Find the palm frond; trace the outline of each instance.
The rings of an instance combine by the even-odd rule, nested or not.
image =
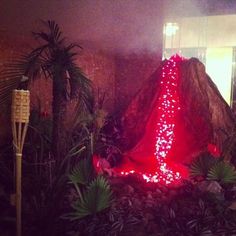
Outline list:
[[[3,69],[0,74],[1,82],[3,82],[5,86],[4,92],[1,95],[5,97],[10,97],[11,95],[12,90],[17,88],[21,82],[22,76],[25,75],[31,79],[37,78],[40,74],[42,70],[42,66],[43,62],[42,55],[45,49],[44,45],[43,47],[38,48],[27,54],[19,56],[19,58],[12,60],[12,61],[5,64]]]
[[[73,52],[73,50],[78,48],[81,49],[83,48],[78,44],[76,43],[70,43],[69,45],[65,47],[65,51],[69,52]]]
[[[48,21],[48,24],[52,38],[55,39],[56,42],[60,42],[59,41],[61,37],[62,32],[60,30],[58,24],[54,21]]]
[[[74,97],[78,98],[79,104],[78,102],[78,107],[77,107],[80,112],[85,112],[92,113],[94,104],[93,92],[92,87],[92,82],[82,73],[80,68],[76,65],[72,64],[70,68],[68,70],[70,76],[69,81],[71,89],[71,95],[72,99]]]
[[[69,151],[67,155],[68,157],[72,157],[77,156],[87,148],[79,142],[79,143],[72,147]]]
[[[40,76],[42,73],[45,77],[55,79],[59,77],[53,73],[57,65],[60,69],[60,70],[64,72],[69,71],[71,79],[70,78],[71,93],[69,97],[73,97],[76,93],[76,91],[80,90],[80,94],[81,104],[83,103],[85,108],[89,106],[85,100],[88,96],[91,97],[88,93],[90,93],[91,89],[91,82],[84,76],[79,67],[75,63],[76,57],[79,53],[74,50],[77,48],[81,48],[77,43],[73,43],[66,45],[64,43],[64,38],[62,38],[62,33],[58,25],[53,21],[43,21],[44,25],[47,27],[47,31],[34,32],[33,35],[37,38],[43,41],[40,46],[36,47],[36,48],[5,65],[4,66],[3,76],[19,83],[21,76],[25,75],[29,77],[29,79],[34,79]],[[60,78],[56,81],[62,85],[57,87],[62,87],[61,92],[64,93],[65,89],[64,78]],[[86,98],[86,94],[88,95]]]
[[[234,167],[234,166],[229,163],[227,163],[223,161],[216,163],[215,165],[211,167],[207,176],[207,179],[210,180],[217,181],[223,184],[234,183],[236,183],[236,171]]]
[[[204,154],[196,158],[192,163],[190,167],[190,176],[193,177],[199,176],[206,177],[207,177],[208,172],[213,165],[217,162],[217,159],[216,159],[207,153],[204,153]]]
[[[74,205],[75,212],[71,213],[70,215],[70,219],[73,220],[79,219],[85,217],[89,215],[93,215],[111,206],[112,200],[113,202],[112,192],[110,188],[110,186],[105,178],[101,176],[99,176],[93,181],[92,181],[88,187],[87,191],[84,193],[83,200],[79,199]]]
[[[70,175],[69,176],[70,181],[75,184],[80,184],[85,185],[89,183],[92,179],[94,175],[94,171],[92,163],[90,158],[83,158],[85,159],[81,159],[78,163],[73,169]]]
[[[60,45],[64,42],[64,38],[61,37],[62,33],[58,25],[55,21],[50,21],[51,20],[47,21],[42,21],[42,22],[46,27],[48,30],[48,32],[43,31],[39,32],[32,32],[34,37],[37,39],[39,39],[44,41],[49,45],[47,46],[52,47]]]
[[[0,104],[6,103],[4,102],[10,99],[12,90],[18,87],[21,82],[22,75],[28,76],[30,82],[30,80],[42,77],[49,78],[57,81],[54,83],[55,91],[65,99],[71,99],[76,97],[79,101],[79,105],[78,108],[80,112],[91,113],[93,109],[93,99],[92,82],[83,74],[81,70],[76,64],[76,57],[78,53],[76,50],[81,48],[78,44],[74,43],[69,44],[65,44],[62,35],[62,33],[58,25],[53,21],[44,21],[47,30],[33,33],[34,36],[42,41],[40,45],[31,51],[4,65],[4,69],[0,75],[1,86],[3,86],[3,91],[0,96]],[[69,73],[69,83],[65,78],[64,74]],[[23,84],[27,86],[27,83]]]

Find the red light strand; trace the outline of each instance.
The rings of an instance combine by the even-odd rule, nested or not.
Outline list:
[[[160,85],[160,90],[161,92],[157,104],[158,114],[156,130],[156,137],[155,152],[154,154],[157,161],[157,171],[153,174],[140,173],[144,179],[148,182],[158,182],[168,184],[181,179],[181,176],[179,172],[176,172],[171,169],[166,162],[166,158],[169,152],[172,147],[175,136],[174,133],[176,123],[176,117],[180,109],[180,105],[178,92],[179,76],[179,70],[176,62],[183,60],[183,58],[181,58],[177,55],[173,56],[163,65],[162,70]],[[126,175],[135,173],[134,170],[120,172],[122,175]]]
[[[160,84],[161,92],[157,106],[159,117],[157,124],[156,133],[157,131],[156,140],[156,147],[155,154],[157,161],[159,170],[160,169],[158,178],[159,178],[161,182],[168,184],[175,180],[179,180],[181,177],[179,172],[175,172],[169,168],[165,160],[172,146],[174,139],[174,132],[176,119],[176,116],[180,109],[179,98],[177,89],[179,80],[179,73],[176,58],[178,61],[179,57],[175,56],[168,60],[162,68],[162,72]]]

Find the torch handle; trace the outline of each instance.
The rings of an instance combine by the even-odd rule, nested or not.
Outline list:
[[[21,236],[21,195],[22,195],[21,191],[21,187],[22,169],[22,154],[20,153],[16,153],[16,221],[17,223],[16,228],[17,236]]]

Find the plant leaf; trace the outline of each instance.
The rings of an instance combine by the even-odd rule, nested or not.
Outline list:
[[[91,158],[82,158],[78,163],[73,169],[70,175],[69,176],[70,181],[75,184],[80,184],[85,185],[89,183],[93,177],[94,173],[94,171],[92,163],[90,159]]]
[[[232,183],[236,183],[236,171],[233,165],[230,164],[223,161],[222,161],[218,163],[217,163],[210,169],[208,174],[207,177],[208,180],[214,180],[219,182],[223,184]]]
[[[73,214],[71,220],[78,219],[85,217],[89,215],[93,215],[107,208],[111,205],[113,199],[112,194],[112,190],[111,192],[110,186],[105,178],[101,176],[98,176],[95,180],[90,183],[87,190],[84,194],[83,198],[83,202],[80,198],[73,206],[73,208],[77,211],[71,214]]]
[[[199,176],[206,177],[207,177],[208,172],[213,165],[217,162],[217,159],[216,159],[207,153],[204,154],[196,158],[192,163],[190,167],[190,176],[193,177]]]

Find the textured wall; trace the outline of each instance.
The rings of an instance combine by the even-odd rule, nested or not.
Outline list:
[[[100,94],[105,93],[105,95],[104,108],[109,111],[112,111],[114,107],[115,93],[115,87],[114,89],[115,83],[115,75],[116,67],[114,59],[114,56],[102,53],[103,52],[86,51],[86,50],[79,56],[78,61],[78,63],[84,72],[86,76],[92,80],[94,85],[94,89],[96,94],[96,99],[98,95],[98,90]]]
[[[113,57],[103,53],[96,51],[83,50],[78,58],[78,64],[87,77],[93,81],[94,85],[94,89],[97,94],[98,88],[102,94],[105,91],[106,95],[104,106],[105,110],[111,111],[114,107],[114,88],[115,70],[115,66]],[[31,109],[35,109],[39,111],[44,116],[51,116],[52,108],[52,81],[49,79],[39,79],[34,81],[30,84],[31,98]],[[27,46],[22,38],[17,39],[1,37],[0,44],[0,70],[2,70],[5,62],[9,61],[22,51],[26,50]],[[11,133],[10,124],[10,103],[6,101],[1,107],[0,118],[0,146],[7,140]],[[74,107],[74,102],[69,103],[68,110],[68,118],[71,117],[70,113],[72,112]],[[0,82],[0,86],[5,84]],[[7,88],[2,88],[5,90]]]
[[[115,67],[113,57],[97,52],[88,51],[84,50],[79,56],[77,62],[78,66],[82,69],[83,73],[93,82],[95,92],[97,93],[98,89],[102,92],[104,92],[107,94],[107,98],[109,98],[104,105],[106,110],[110,110],[114,105],[114,85]],[[51,114],[52,110],[51,111],[52,97],[52,82],[50,79],[44,80],[46,79],[41,79],[35,81],[31,84],[30,89],[32,92],[31,97],[32,103],[31,101],[32,107],[40,108],[42,113]],[[69,105],[69,111],[73,110],[73,103]]]
[[[124,57],[125,56],[117,56],[116,59],[116,67],[117,65],[116,74],[115,97],[116,98],[115,103],[116,109],[119,111],[123,111],[128,105],[132,98],[141,87],[144,82],[153,74],[158,67],[160,63],[161,59],[161,53],[140,52],[140,53],[128,55]]]
[[[129,102],[145,80],[155,71],[159,64],[161,56],[161,53],[148,52],[139,51],[131,54],[113,55],[99,51],[84,49],[78,57],[78,64],[87,77],[93,81],[96,97],[99,89],[100,94],[105,93],[105,99],[104,108],[110,112],[117,112],[126,107]],[[31,109],[35,108],[37,111],[38,109],[43,116],[50,116],[52,111],[52,80],[39,79],[32,82],[30,86],[31,94]],[[13,57],[22,50],[27,48],[26,39],[22,38],[16,40],[15,38],[6,38],[2,37],[0,44],[0,69],[2,69],[5,62]],[[0,120],[1,124],[8,124],[0,126],[0,146],[3,142],[3,138],[1,141],[1,137],[8,137],[11,132],[9,115],[4,115],[10,113],[9,104],[5,104],[4,112],[0,112]],[[73,112],[74,104],[73,102],[69,104],[68,109],[67,121],[70,122],[71,114]]]

